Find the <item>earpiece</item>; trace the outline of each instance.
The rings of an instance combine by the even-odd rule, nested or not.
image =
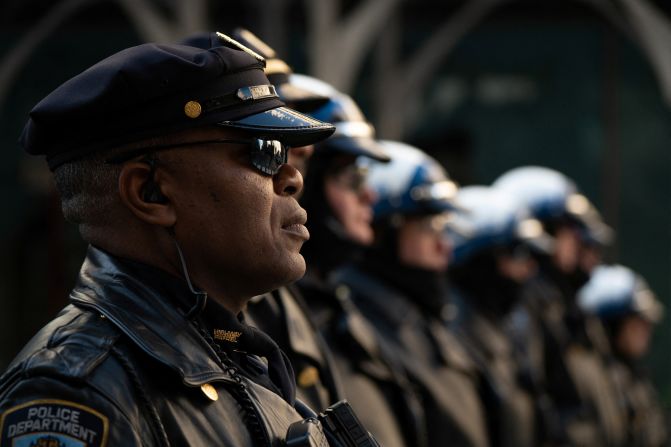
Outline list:
[[[167,198],[161,193],[159,185],[154,180],[154,176],[158,159],[152,154],[146,156],[143,160],[146,163],[150,166],[150,170],[147,181],[144,187],[143,194],[143,200],[148,203],[157,203],[162,204],[167,202]]]
[[[146,184],[144,188],[143,195],[143,200],[148,203],[154,203],[163,204],[167,202],[167,198],[162,194],[160,190],[159,185],[152,180],[149,180]]]

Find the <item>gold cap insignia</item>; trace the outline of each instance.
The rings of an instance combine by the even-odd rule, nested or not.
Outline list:
[[[202,385],[201,384],[201,389],[205,396],[209,398],[209,399],[213,401],[217,401],[218,399],[218,393],[212,384],[206,383]]]
[[[231,331],[219,329],[214,329],[214,334],[213,332],[214,339],[218,340],[225,341],[232,343],[237,343],[238,340],[242,333],[237,331]]]
[[[202,112],[202,107],[200,103],[196,101],[188,101],[184,106],[184,111],[187,117],[192,118],[196,118],[200,116]]]
[[[312,366],[308,366],[301,371],[297,378],[297,384],[303,388],[307,388],[315,385],[319,380],[319,373],[316,367]]]

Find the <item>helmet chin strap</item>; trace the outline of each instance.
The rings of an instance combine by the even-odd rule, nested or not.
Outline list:
[[[183,254],[179,244],[175,237],[174,228],[171,227],[167,230],[174,243],[178,256],[183,275],[191,292],[196,296],[196,302],[186,314],[186,319],[192,320],[196,318],[204,309],[206,305],[208,296],[206,292],[202,291],[196,290],[191,281]]]

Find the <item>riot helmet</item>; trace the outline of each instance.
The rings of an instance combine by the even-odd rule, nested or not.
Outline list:
[[[638,315],[653,323],[659,322],[663,315],[663,306],[658,300],[644,279],[638,274],[629,268],[621,265],[601,265],[595,269],[589,281],[578,293],[578,302],[583,310],[605,320],[617,319],[632,314]]]
[[[368,183],[377,197],[373,208],[375,229],[379,247],[377,249],[408,265],[443,271],[447,266],[449,254],[449,245],[443,230],[449,218],[449,212],[457,209],[454,200],[458,187],[450,178],[440,163],[420,149],[401,142],[381,140],[379,142],[391,157],[391,162],[384,164],[366,160],[361,163],[369,169]]]
[[[384,164],[364,160],[360,163],[369,169],[368,182],[378,196],[374,206],[374,220],[379,221],[387,219],[395,220],[399,216],[438,214],[456,209],[456,205],[454,201],[458,188],[457,184],[451,180],[443,167],[433,158],[418,148],[400,142],[380,140],[379,143],[391,157],[391,162]]]
[[[544,232],[542,223],[532,217],[516,197],[502,190],[484,186],[474,185],[460,189],[456,199],[458,205],[464,208],[465,212],[455,214],[447,228],[454,248],[449,273],[452,283],[464,294],[467,301],[482,312],[498,317],[507,314],[519,298],[522,286],[535,274],[537,267],[532,252],[548,254],[553,248],[553,239]]]
[[[564,296],[572,301],[577,290],[586,283],[595,264],[600,263],[601,247],[610,241],[612,230],[603,222],[598,212],[588,199],[578,189],[574,181],[556,170],[537,166],[524,166],[509,171],[501,176],[493,183],[493,187],[506,191],[516,197],[528,208],[531,215],[543,223],[545,230],[555,238],[555,249],[551,256],[540,256],[539,261],[542,270],[561,289]]]
[[[615,354],[626,363],[632,365],[647,352],[654,324],[658,323],[663,315],[664,308],[643,278],[632,270],[622,265],[602,265],[595,268],[591,279],[578,293],[578,303],[583,311],[595,315],[601,319],[608,334]]]
[[[600,214],[587,197],[579,191],[574,181],[558,171],[549,168],[537,166],[526,166],[513,169],[500,176],[491,186],[507,191],[520,199],[528,209],[532,216],[551,227],[553,222],[565,219],[572,221],[580,226],[582,237],[584,241],[606,245],[611,242],[613,235],[612,229],[605,224]]]
[[[552,249],[553,239],[544,231],[541,222],[530,216],[525,207],[520,206],[519,201],[513,196],[501,190],[485,186],[472,185],[460,189],[456,198],[457,204],[468,211],[454,215],[447,229],[453,244],[453,265],[465,264],[472,258],[483,252],[523,245],[540,253],[549,253]]]
[[[343,153],[366,157],[381,161],[389,161],[389,157],[375,140],[375,130],[372,124],[368,122],[359,107],[350,96],[337,90],[331,85],[318,79],[309,76],[298,74],[292,74],[289,79],[290,85],[312,93],[316,95],[327,97],[328,101],[324,105],[309,112],[310,117],[323,120],[336,126],[336,131],[324,144],[315,148],[320,153],[332,152]]]

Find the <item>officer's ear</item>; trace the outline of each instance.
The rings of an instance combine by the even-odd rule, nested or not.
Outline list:
[[[143,161],[132,161],[124,163],[119,174],[118,188],[122,203],[140,220],[149,224],[169,228],[174,226],[176,222],[176,215],[174,207],[170,199],[161,191],[161,170],[156,168],[153,163]]]

